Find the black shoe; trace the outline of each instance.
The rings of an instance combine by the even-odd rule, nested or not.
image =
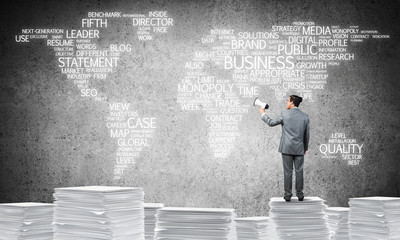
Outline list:
[[[303,201],[304,200],[304,196],[300,198],[298,198],[299,201]]]
[[[290,198],[288,199],[284,197],[284,198],[286,202],[290,202]]]

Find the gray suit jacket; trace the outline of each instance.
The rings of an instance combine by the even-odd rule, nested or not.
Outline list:
[[[295,107],[289,110],[283,110],[278,118],[272,119],[265,114],[262,115],[262,120],[270,126],[282,125],[282,134],[278,151],[284,154],[297,155],[304,155],[304,151],[308,151],[308,146],[310,133],[309,126],[309,119],[308,115],[304,113]]]

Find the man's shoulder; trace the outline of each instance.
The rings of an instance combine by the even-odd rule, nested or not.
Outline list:
[[[300,113],[307,118],[309,118],[309,115],[306,113],[300,110],[299,111]]]
[[[308,119],[309,119],[309,118],[308,114],[307,114],[299,109],[300,108],[294,108],[290,110],[285,110],[287,111],[297,115],[301,115],[303,118]],[[292,110],[294,111],[291,111]]]
[[[309,121],[309,115],[303,112],[301,112],[303,116],[304,121]]]
[[[309,118],[309,115],[306,113],[300,110],[299,110],[305,117]]]

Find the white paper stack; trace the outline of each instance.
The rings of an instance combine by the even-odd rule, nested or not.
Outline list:
[[[167,207],[157,210],[157,219],[155,233],[155,239],[194,240],[236,240],[236,235],[235,223],[234,219],[236,215],[234,209],[210,208],[181,208]]]
[[[156,224],[156,216],[157,210],[163,207],[164,205],[161,203],[144,203],[145,223],[145,239],[153,240],[154,238],[154,231]]]
[[[350,207],[349,222],[350,227],[349,231],[350,239],[368,239],[372,240],[379,239],[400,239],[400,198],[396,197],[365,197],[361,198],[350,198],[349,205]]]
[[[349,226],[348,222],[349,214],[349,208],[341,207],[328,207],[325,211],[329,220],[327,220],[331,235],[330,239],[333,240],[345,240],[349,239]]]
[[[143,200],[144,194],[142,188],[119,187],[99,186],[86,186],[84,187],[56,188],[54,196],[55,200],[54,219],[54,239],[59,240],[82,240],[86,239],[105,240],[129,240],[133,239],[144,240],[144,215]]]
[[[237,218],[235,219],[236,223],[237,239],[240,240],[266,240],[268,235],[267,231],[268,221],[268,217],[247,217],[245,218]]]
[[[292,198],[290,202],[286,202],[282,197],[277,198],[271,198],[269,203],[270,209],[270,219],[276,225],[277,233],[280,239],[305,239],[310,240],[314,239],[319,240],[329,240],[329,230],[327,225],[325,212],[326,206],[323,199],[316,197],[308,197],[304,198],[304,201],[300,201],[295,197]]]
[[[53,240],[53,229],[52,225],[53,213],[53,204],[28,202],[16,203],[0,204],[0,240],[34,240]]]

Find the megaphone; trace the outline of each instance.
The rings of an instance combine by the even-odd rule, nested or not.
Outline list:
[[[257,98],[256,97],[253,103],[253,106],[258,106],[262,108],[267,109],[269,108],[269,105],[261,101]]]

